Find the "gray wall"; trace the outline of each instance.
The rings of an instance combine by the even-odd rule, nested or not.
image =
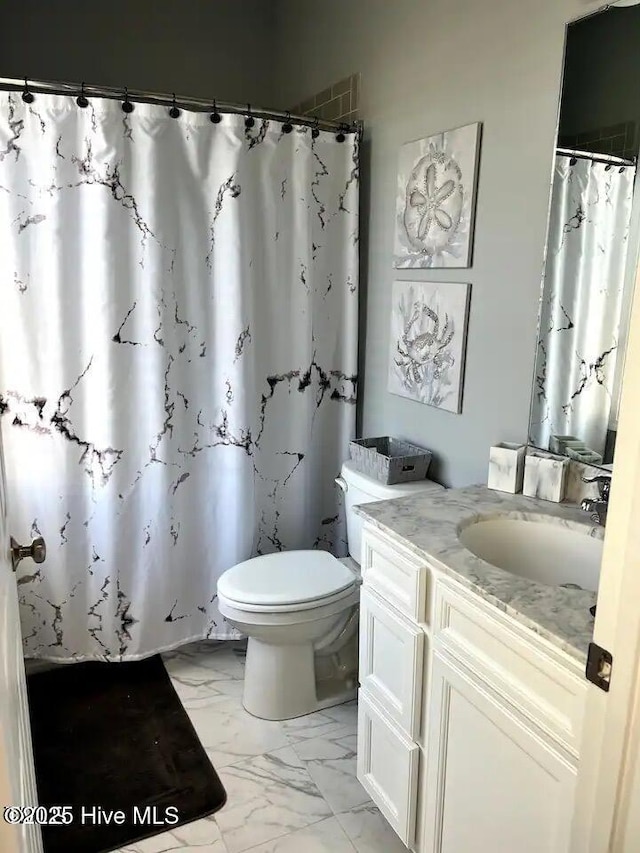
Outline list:
[[[499,440],[526,440],[536,338],[538,304],[562,66],[565,24],[601,4],[575,0],[538,0],[534,3],[492,0],[277,0],[277,24],[281,46],[276,90],[281,105],[293,104],[352,72],[361,71],[360,113],[366,124],[363,214],[364,278],[368,283],[362,407],[362,432],[367,435],[393,434],[431,447],[440,458],[434,473],[449,486],[485,481],[489,446]],[[402,142],[475,121],[484,122],[480,170],[473,268],[468,270],[394,271],[392,267],[393,232],[397,158]],[[472,282],[472,289],[463,413],[457,416],[390,394],[386,391],[391,283],[394,278]]]
[[[77,0],[20,0],[0,3],[0,76],[60,80],[168,92],[207,98],[270,105],[272,90],[273,21],[271,0],[111,0],[106,4]]]

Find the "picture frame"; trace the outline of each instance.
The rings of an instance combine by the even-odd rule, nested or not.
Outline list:
[[[482,124],[478,122],[432,135],[403,145],[400,151],[397,186],[394,255],[394,267],[399,269],[418,268],[467,268],[471,266],[472,257],[479,159]]]
[[[461,413],[471,288],[469,283],[406,281],[397,280],[393,282],[389,358],[388,391],[392,393],[457,414]]]

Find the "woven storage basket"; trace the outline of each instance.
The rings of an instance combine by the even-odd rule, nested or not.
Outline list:
[[[362,473],[388,485],[421,480],[426,477],[432,455],[430,451],[404,441],[385,436],[386,437],[366,438],[358,439],[350,442],[350,452],[352,461],[356,469]]]

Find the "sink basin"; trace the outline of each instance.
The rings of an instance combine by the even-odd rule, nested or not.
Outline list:
[[[478,557],[495,566],[518,576],[552,586],[574,585],[586,590],[597,591],[599,580],[603,541],[580,531],[551,521],[531,520],[507,517],[475,521],[458,532],[459,539],[466,548]]]

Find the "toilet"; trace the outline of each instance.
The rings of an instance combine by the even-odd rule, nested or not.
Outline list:
[[[235,628],[248,638],[243,697],[243,705],[250,714],[263,719],[280,720],[301,716],[355,698],[358,680],[358,642],[359,568],[362,520],[353,510],[354,505],[390,499],[427,491],[441,491],[443,487],[429,480],[388,486],[357,471],[350,462],[345,462],[335,483],[344,491],[349,557],[339,559],[322,550],[293,550],[262,555],[242,562],[227,570],[217,582],[219,611]]]

